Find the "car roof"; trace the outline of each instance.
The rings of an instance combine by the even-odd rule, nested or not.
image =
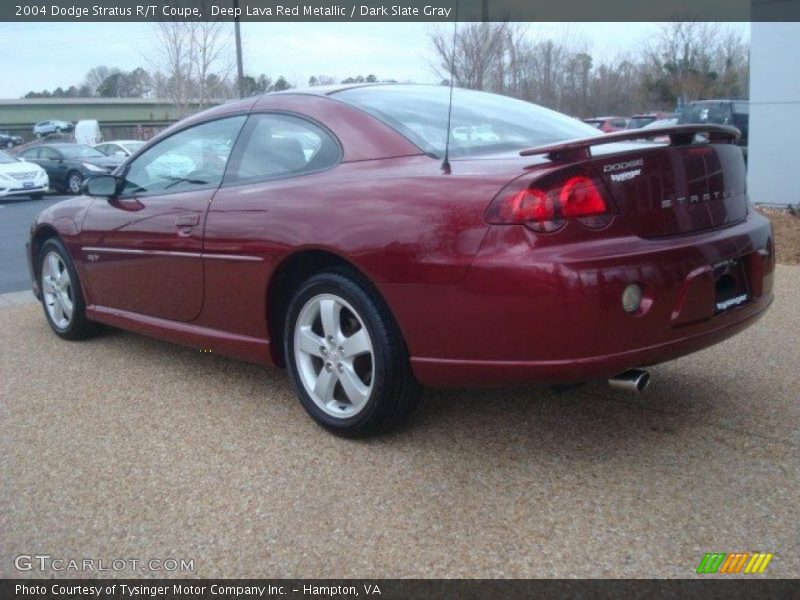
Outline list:
[[[265,96],[283,94],[331,95],[349,89],[373,87],[408,87],[431,88],[436,88],[441,86],[434,84],[421,84],[407,83],[385,82],[377,82],[371,83],[361,82],[363,83],[336,84],[296,88],[264,94]]]
[[[100,142],[94,146],[100,145],[109,144],[117,144],[140,143],[147,143],[141,140],[127,139],[120,140],[111,140]]]
[[[31,147],[33,148],[40,147],[49,147],[58,149],[76,146],[86,146],[86,144],[75,143],[71,142],[62,142],[60,143],[51,143],[39,144]]]

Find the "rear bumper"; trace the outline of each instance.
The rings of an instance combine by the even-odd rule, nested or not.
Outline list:
[[[389,299],[408,341],[415,375],[428,386],[490,385],[529,382],[560,383],[606,378],[631,368],[664,362],[717,343],[747,328],[763,314],[773,300],[774,257],[771,226],[763,216],[752,212],[745,221],[731,227],[655,240],[626,236],[535,247],[535,238],[521,226],[493,226],[465,279],[458,285],[432,290],[390,289]],[[749,284],[749,302],[715,315],[715,290],[711,266],[733,258],[741,261]],[[637,283],[645,290],[642,309],[632,315],[622,310],[621,295],[628,283]]]
[[[772,300],[771,296],[757,312],[751,313],[732,323],[712,330],[680,338],[673,341],[614,354],[547,361],[480,361],[416,358],[411,359],[416,377],[426,385],[437,387],[500,385],[529,382],[536,382],[552,384],[606,379],[635,367],[644,367],[668,361],[714,345],[746,329],[764,314]]]

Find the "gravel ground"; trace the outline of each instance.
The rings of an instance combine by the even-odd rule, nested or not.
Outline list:
[[[485,391],[428,391],[412,426],[391,436],[365,442],[338,440],[315,426],[294,398],[284,374],[113,330],[90,342],[75,344],[58,341],[48,330],[38,305],[0,309],[0,577],[53,574],[14,571],[14,555],[40,553],[67,558],[194,558],[196,576],[277,577],[690,577],[706,551],[767,551],[775,554],[765,576],[800,577],[799,397],[800,267],[780,266],[775,304],[759,325],[717,347],[652,369],[654,383],[644,396],[621,395],[598,383],[560,394],[532,387]]]

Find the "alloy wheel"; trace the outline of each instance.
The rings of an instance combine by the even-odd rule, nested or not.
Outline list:
[[[62,257],[56,251],[49,251],[42,264],[42,289],[46,308],[53,323],[60,329],[66,329],[72,320],[74,309],[74,298],[72,290],[72,285],[68,269]]]
[[[372,341],[363,320],[349,303],[337,295],[327,293],[315,296],[308,300],[298,315],[294,332],[294,355],[298,373],[305,390],[316,405],[328,415],[343,419],[351,418],[361,412],[367,404],[372,392],[375,374],[375,359]]]
[[[77,194],[81,192],[82,178],[77,174],[72,174],[69,178],[68,183],[69,189],[73,194]]]

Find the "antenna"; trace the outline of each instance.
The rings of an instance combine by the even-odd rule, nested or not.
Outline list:
[[[451,174],[451,166],[449,160],[449,150],[451,129],[452,107],[455,72],[455,57],[457,41],[457,32],[458,16],[459,0],[456,0],[454,19],[453,39],[450,70],[450,83],[446,141],[444,156],[441,168],[445,174]]]

